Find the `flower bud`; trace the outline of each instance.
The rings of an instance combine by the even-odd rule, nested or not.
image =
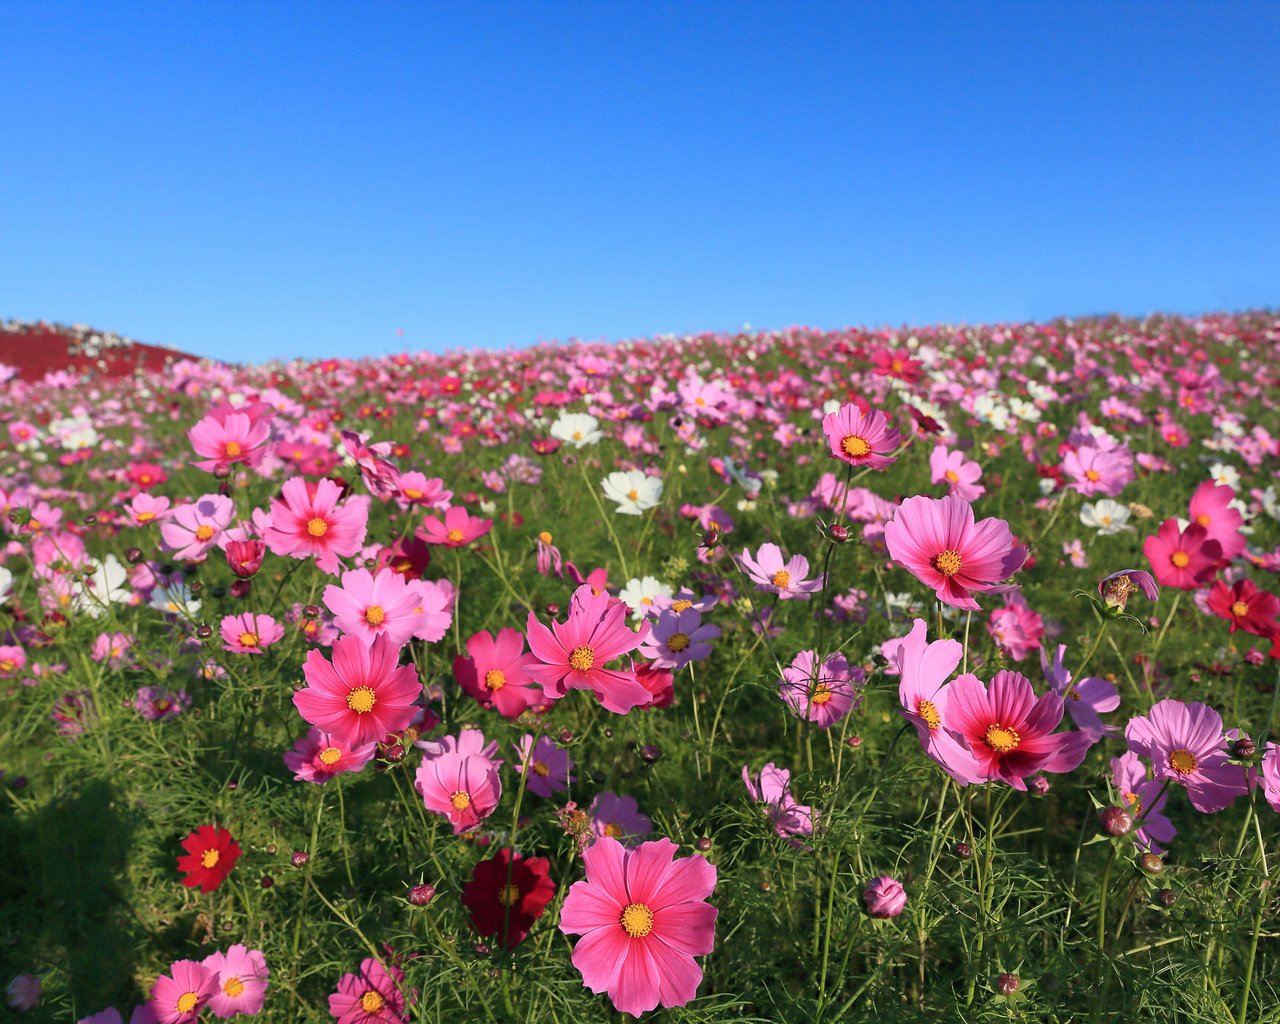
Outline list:
[[[841,524],[837,523],[828,527],[827,531],[827,536],[833,543],[842,544],[848,541],[850,535],[848,529]]]
[[[1229,750],[1231,758],[1235,760],[1247,761],[1253,758],[1256,753],[1256,746],[1250,738],[1246,737],[1242,737],[1231,744]]]
[[[1110,806],[1102,810],[1099,814],[1099,821],[1103,831],[1112,837],[1120,837],[1129,833],[1133,826],[1133,816],[1125,809],[1118,806]]]
[[[971,858],[973,854],[972,848],[967,842],[959,841],[954,844],[953,850],[956,856],[962,860],[967,860]]]
[[[428,904],[434,897],[436,893],[435,886],[428,884],[419,884],[411,887],[407,898],[410,904],[420,907]]]
[[[1139,866],[1146,873],[1152,875],[1160,874],[1164,869],[1165,865],[1163,859],[1158,855],[1152,852],[1148,852],[1141,855],[1139,859]]]
[[[885,919],[897,917],[902,913],[907,901],[907,895],[901,883],[890,876],[880,876],[869,883],[864,890],[862,895],[868,914],[874,918]]]
[[[999,992],[1005,996],[1011,996],[1019,990],[1020,986],[1020,980],[1017,974],[1010,973],[1001,973],[997,979],[996,986]]]
[[[311,857],[308,851],[302,850],[296,850],[291,853],[290,861],[293,867],[300,868],[306,866],[310,861]]]
[[[1176,902],[1177,898],[1176,894],[1172,889],[1166,888],[1162,888],[1157,893],[1157,898],[1161,904],[1167,907],[1173,906]]]

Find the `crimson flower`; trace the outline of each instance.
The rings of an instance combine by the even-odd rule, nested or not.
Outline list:
[[[539,857],[526,857],[504,848],[493,857],[479,862],[474,867],[471,881],[464,886],[461,901],[469,910],[474,928],[482,936],[494,935],[510,950],[522,941],[554,896],[557,887],[550,876],[549,860]]]
[[[202,825],[186,837],[181,844],[187,853],[177,858],[177,868],[186,874],[181,883],[188,887],[199,887],[205,892],[212,892],[218,888],[230,872],[243,852],[228,830],[209,825]]]

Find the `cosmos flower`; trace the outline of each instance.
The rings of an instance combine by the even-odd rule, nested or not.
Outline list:
[[[200,1013],[218,991],[217,975],[197,961],[179,960],[170,965],[169,974],[158,977],[152,989],[150,1004],[158,1024],[194,1024]]]
[[[193,449],[203,459],[193,464],[198,468],[211,472],[224,472],[239,462],[252,467],[258,465],[266,453],[266,443],[270,436],[271,410],[266,405],[256,404],[238,410],[230,406],[222,406],[214,409],[189,429],[188,436]]]
[[[786,840],[795,847],[803,847],[802,839],[812,835],[815,817],[812,807],[798,803],[789,791],[790,772],[770,762],[765,764],[758,774],[753,774],[747,764],[741,769],[744,785],[750,798],[764,805],[769,822],[777,836]]]
[[[424,516],[422,538],[428,544],[450,547],[461,547],[471,543],[490,532],[494,521],[471,516],[462,506],[453,506],[443,513],[443,520],[434,515]]]
[[[796,717],[808,719],[823,729],[829,728],[845,716],[859,697],[854,687],[861,684],[865,675],[861,668],[851,668],[843,655],[838,653],[830,655],[819,666],[816,652],[808,650],[797,653],[790,665],[783,669],[783,678],[778,694]]]
[[[745,548],[739,559],[748,576],[756,585],[758,590],[779,595],[781,600],[797,599],[808,600],[812,594],[822,589],[825,581],[821,577],[811,580],[807,579],[809,568],[808,560],[802,555],[795,555],[786,560],[777,544],[765,543],[760,546],[755,557]]]
[[[334,643],[331,662],[318,650],[309,651],[303,669],[307,686],[293,693],[293,702],[304,720],[354,747],[380,741],[388,735],[400,732],[410,724],[416,712],[415,702],[422,690],[414,665],[398,666],[400,648],[385,637],[377,637],[370,646],[355,636],[345,636]]]
[[[284,637],[284,628],[271,615],[248,613],[224,617],[219,628],[224,644],[224,650],[235,653],[261,655],[269,647]]]
[[[183,561],[204,561],[209,550],[215,546],[223,530],[230,525],[235,513],[234,504],[229,497],[213,494],[202,497],[193,503],[179,506],[170,511],[160,526],[162,543],[165,550],[173,552],[175,559]]]
[[[1217,542],[1221,549],[1221,557],[1227,561],[1234,560],[1245,550],[1246,538],[1240,531],[1244,516],[1230,504],[1236,496],[1234,487],[1222,485],[1211,480],[1202,482],[1193,494],[1189,507],[1190,522],[1204,528],[1209,539]]]
[[[551,426],[550,431],[552,438],[578,448],[597,443],[603,438],[603,433],[598,429],[599,421],[593,416],[587,414],[562,412],[559,417]]]
[[[298,559],[314,557],[320,570],[336,576],[340,568],[339,558],[357,554],[365,542],[370,500],[367,496],[353,496],[340,503],[343,487],[326,478],[313,483],[295,476],[283,485],[280,498],[273,501],[270,521],[264,539],[273,553]]]
[[[295,743],[294,748],[283,755],[284,765],[294,773],[295,780],[321,784],[326,783],[336,775],[345,772],[358,772],[376,755],[377,743],[371,742],[361,745],[351,746],[334,736],[313,727]]]
[[[1215,580],[1210,589],[1207,603],[1210,610],[1230,624],[1229,632],[1233,633],[1240,629],[1252,634],[1267,638],[1274,637],[1280,628],[1277,618],[1280,614],[1280,597],[1272,593],[1259,589],[1251,580],[1243,579],[1229,586],[1221,580]]]
[[[833,456],[855,467],[867,466],[877,470],[884,469],[895,461],[894,452],[902,441],[899,432],[890,425],[885,415],[877,410],[863,412],[856,404],[847,404],[822,419],[822,428]]]
[[[546,858],[524,856],[504,847],[490,858],[477,862],[472,871],[471,880],[463,887],[461,902],[470,912],[472,925],[480,936],[493,936],[508,949],[513,949],[523,940],[555,895],[556,887],[550,876],[550,865]]]
[[[1135,824],[1134,836],[1140,847],[1161,854],[1176,835],[1176,828],[1163,812],[1167,799],[1164,782],[1149,777],[1147,768],[1135,752],[1126,751],[1122,756],[1110,760],[1113,782],[1125,807],[1133,817]]]
[[[721,630],[714,625],[702,623],[700,610],[691,606],[679,612],[671,610],[660,613],[652,628],[649,639],[639,650],[640,654],[649,659],[656,668],[681,669],[692,661],[702,661],[710,655],[712,648],[711,641],[720,636]]]
[[[178,869],[184,873],[182,884],[188,887],[199,887],[205,892],[212,892],[219,887],[233,868],[243,852],[228,830],[210,825],[202,825],[186,837],[181,844],[186,853],[177,858]]]
[[[703,972],[693,958],[712,952],[717,911],[705,902],[716,884],[716,868],[699,855],[673,860],[678,847],[668,839],[646,842],[630,850],[606,836],[583,851],[586,878],[573,884],[561,910],[559,928],[563,933],[582,935],[573,949],[572,962],[582,974],[584,985],[595,993],[607,992],[615,1010],[637,1016],[659,1006],[683,1006],[695,997]]]
[[[1157,780],[1169,780],[1184,787],[1193,806],[1203,813],[1214,813],[1228,806],[1248,789],[1244,768],[1229,763],[1226,737],[1220,715],[1205,704],[1167,699],[1155,703],[1146,715],[1131,718],[1125,730],[1125,737],[1131,751],[1147,759]]]
[[[949,488],[949,493],[969,502],[975,501],[986,493],[986,488],[976,482],[982,477],[982,468],[977,462],[966,459],[963,452],[958,450],[949,451],[945,445],[936,445],[931,452],[930,457],[931,482],[936,484],[945,482]]]
[[[1086,526],[1095,529],[1099,536],[1107,536],[1133,530],[1128,524],[1131,514],[1128,506],[1107,498],[1102,498],[1092,504],[1085,504],[1081,507],[1080,520]]]
[[[466,755],[451,751],[422,761],[415,776],[416,786],[423,799],[426,809],[444,816],[453,824],[455,835],[474,829],[496,809],[501,797],[502,787],[496,763],[481,755]]]
[[[466,642],[468,656],[457,656],[453,663],[454,678],[462,689],[484,707],[496,708],[505,718],[516,718],[527,709],[544,701],[544,693],[528,674],[527,667],[537,661],[533,655],[526,652],[524,636],[510,627],[501,629],[495,638],[486,630],[473,634]]]
[[[403,971],[393,965],[388,970],[375,958],[367,958],[362,961],[358,972],[345,974],[339,979],[336,990],[328,998],[329,1011],[339,1024],[405,1024],[405,998],[399,987],[404,979]]]
[[[224,952],[214,952],[201,963],[216,976],[217,990],[208,1003],[209,1010],[217,1017],[225,1019],[241,1014],[256,1015],[262,1010],[269,985],[269,970],[263,953],[259,950],[250,950],[242,944],[234,944]]]
[[[603,790],[594,798],[586,811],[594,838],[608,837],[617,840],[627,847],[634,846],[652,832],[652,821],[640,811],[637,801],[632,797]]]
[[[574,764],[568,753],[547,736],[540,736],[536,739],[527,733],[514,748],[516,755],[515,767],[517,772],[526,776],[526,788],[536,795],[549,798],[554,792],[566,790],[574,778],[570,773]]]
[[[1208,582],[1217,572],[1221,559],[1221,547],[1218,541],[1210,539],[1204,527],[1194,523],[1180,531],[1176,520],[1170,519],[1162,523],[1157,533],[1145,539],[1143,550],[1151,565],[1155,580],[1159,585],[1184,590],[1192,590]]]
[[[637,516],[659,504],[663,490],[662,479],[647,474],[639,469],[625,472],[613,472],[600,482],[605,495],[617,505],[616,511],[620,514]]]
[[[368,645],[378,636],[386,636],[397,648],[408,642],[420,626],[419,591],[404,576],[384,568],[375,575],[363,568],[343,573],[340,585],[326,585],[322,602],[333,614],[335,624],[343,633],[359,637]]]

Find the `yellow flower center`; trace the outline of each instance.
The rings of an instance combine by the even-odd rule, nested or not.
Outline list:
[[[521,899],[521,893],[519,887],[514,884],[506,884],[498,891],[498,899],[501,904],[508,907],[513,906]]]
[[[372,605],[366,608],[364,615],[367,624],[371,626],[377,626],[383,623],[385,619],[385,610],[380,606]]]
[[[240,996],[244,991],[245,987],[242,981],[236,976],[231,976],[224,981],[222,986],[224,994],[229,997],[234,998]]]
[[[384,1004],[384,999],[379,993],[373,990],[369,990],[364,993],[360,1000],[360,1005],[363,1011],[368,1014],[376,1013],[381,1010]]]
[[[923,699],[918,702],[917,709],[917,715],[924,720],[931,732],[937,730],[941,724],[940,714],[937,709],[934,703],[926,699]]]
[[[137,522],[142,523],[149,522],[155,518],[155,513],[151,512],[141,512],[136,515]]]
[[[1010,728],[1004,728],[997,724],[993,724],[987,728],[984,738],[985,743],[994,751],[1001,754],[1010,752],[1020,746],[1020,736],[1016,731]]]
[[[192,1012],[198,1004],[198,995],[194,992],[189,991],[183,993],[176,1002],[175,1007],[180,1013],[186,1014]]]
[[[603,829],[603,835],[616,839],[623,835],[623,830],[621,826],[614,822],[608,822]]]
[[[1206,513],[1197,514],[1195,521],[1199,525],[1207,528],[1211,522],[1211,517]]]
[[[226,457],[231,458],[238,457],[242,452],[242,446],[237,441],[228,441],[224,447]]]
[[[457,544],[461,543],[464,538],[464,533],[460,530],[455,528],[447,531],[446,538],[450,543]]]
[[[364,685],[351,690],[348,694],[346,701],[348,708],[359,714],[364,714],[370,712],[378,701],[375,691],[370,687]]]
[[[541,777],[548,777],[550,774],[550,767],[544,762],[536,761],[531,764],[532,771]]]
[[[591,669],[594,665],[595,655],[591,646],[583,645],[575,648],[571,653],[568,660],[569,666],[576,671],[585,672]]]
[[[689,647],[690,641],[688,635],[682,632],[677,632],[670,637],[667,643],[668,648],[673,652],[680,652],[685,650]]]
[[[0,661],[0,671],[7,672],[5,673],[12,672],[16,667],[16,661],[7,658]]]
[[[1246,603],[1242,601],[1237,601],[1231,605],[1231,613],[1237,617],[1244,617],[1248,612],[1248,607]]]
[[[464,791],[457,791],[450,795],[450,803],[455,809],[460,811],[467,809],[470,805],[471,799],[468,793]]]
[[[1174,552],[1170,557],[1170,561],[1175,567],[1184,568],[1188,566],[1191,560],[1190,555],[1184,551],[1179,550]]]
[[[1132,792],[1123,792],[1122,797],[1131,808],[1136,815],[1141,816],[1143,809],[1142,803],[1137,794]]]
[[[955,483],[959,481],[959,475],[953,470],[949,469],[945,471],[944,477],[951,483]]]
[[[1183,748],[1173,751],[1168,758],[1169,765],[1177,774],[1185,776],[1196,770],[1198,763],[1197,759],[1193,753]]]
[[[646,936],[651,932],[653,925],[653,912],[647,905],[640,903],[631,903],[626,906],[620,918],[620,923],[625,932],[632,938],[641,938]]]
[[[215,528],[207,524],[200,524],[194,532],[196,539],[202,542],[207,541],[212,538],[215,532]]]
[[[693,604],[692,601],[685,599],[681,599],[672,601],[671,608],[675,613],[680,613],[691,608]]]
[[[833,696],[831,688],[825,683],[819,682],[814,688],[811,699],[812,704],[818,706],[823,706],[830,702]]]
[[[219,850],[211,848],[204,851],[201,856],[201,863],[203,867],[207,869],[215,867],[218,863],[220,858]]]
[[[340,760],[342,753],[341,749],[333,746],[323,749],[318,756],[320,761],[326,765],[331,765]]]
[[[770,578],[772,585],[782,589],[789,587],[791,580],[791,574],[784,568],[773,573]]]
[[[954,576],[962,567],[963,561],[959,552],[953,549],[947,549],[935,556],[933,560],[934,569],[946,576]]]
[[[575,430],[572,434],[572,439],[575,441],[581,441],[583,438],[583,433],[579,430]]]
[[[416,500],[423,497],[424,492],[415,488],[406,488],[403,492],[405,496],[411,500]]]
[[[241,633],[239,637],[239,642],[242,646],[249,647],[256,647],[259,643],[259,638],[257,634],[253,632],[246,631]]]
[[[862,437],[857,435],[848,435],[843,438],[840,444],[841,449],[849,456],[855,458],[863,457],[869,454],[871,450],[870,446],[866,440]]]
[[[628,499],[634,502],[638,499],[638,492],[634,487],[627,492]]]
[[[494,669],[486,672],[484,679],[485,687],[492,691],[497,691],[506,685],[506,677],[504,672],[500,670]]]
[[[538,533],[538,539],[545,545],[549,545],[552,543],[553,537],[551,533],[545,530]]]
[[[1085,478],[1091,482],[1097,482],[1100,478],[1100,474],[1092,468],[1085,471]]]
[[[307,524],[307,531],[310,536],[316,538],[324,536],[328,529],[328,524],[326,520],[320,517],[316,517],[309,520]]]

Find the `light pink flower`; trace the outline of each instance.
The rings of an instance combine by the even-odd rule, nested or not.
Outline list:
[[[766,543],[761,545],[755,557],[752,557],[748,549],[744,549],[739,559],[747,574],[762,592],[778,594],[781,600],[797,599],[808,600],[810,595],[822,589],[824,582],[822,578],[810,580],[806,578],[809,571],[808,559],[801,555],[795,555],[786,561],[777,544]]]
[[[224,642],[224,649],[230,652],[259,655],[284,636],[284,628],[271,615],[248,613],[225,616],[221,623],[220,632]]]
[[[976,482],[983,476],[981,466],[976,462],[966,460],[963,451],[949,451],[945,445],[937,445],[930,454],[931,482],[935,484],[945,482],[949,488],[949,493],[969,502],[973,502],[986,493],[986,488]]]
[[[376,636],[386,635],[395,646],[402,646],[412,638],[420,624],[419,592],[405,577],[388,569],[382,569],[375,575],[363,568],[343,573],[340,585],[326,585],[322,603],[334,614],[334,622],[343,633],[360,637],[365,643],[371,643]]]
[[[225,952],[215,952],[204,959],[203,966],[214,972],[217,980],[218,990],[207,1006],[216,1017],[229,1018],[239,1014],[256,1015],[262,1010],[269,985],[269,970],[262,951],[250,950],[242,944],[234,944]]]

